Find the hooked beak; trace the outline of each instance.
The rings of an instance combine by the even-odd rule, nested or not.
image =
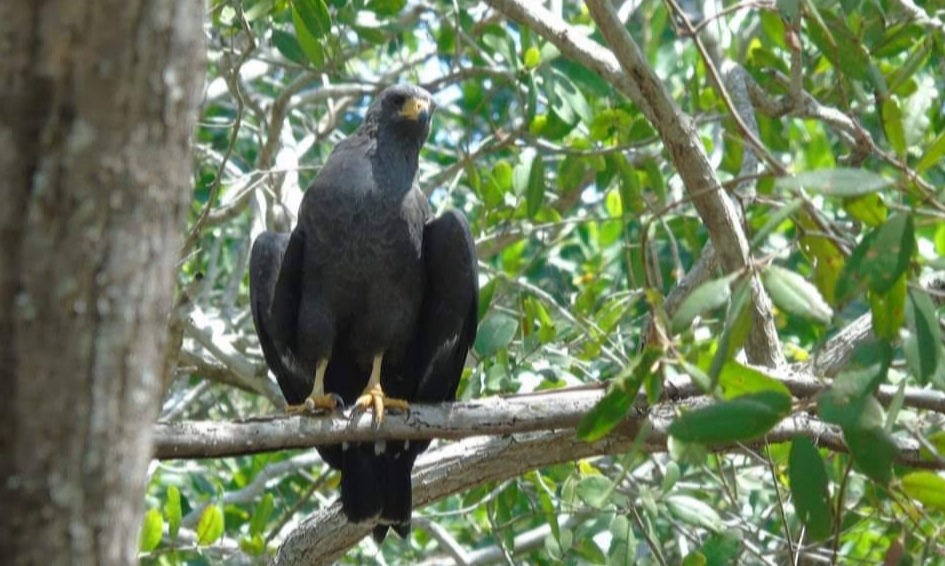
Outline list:
[[[404,103],[403,109],[399,112],[400,116],[419,122],[423,126],[430,120],[432,110],[430,101],[422,98],[412,97]]]

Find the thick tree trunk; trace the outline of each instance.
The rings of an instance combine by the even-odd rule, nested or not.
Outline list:
[[[0,560],[7,564],[130,564],[134,562],[146,469],[151,449],[151,428],[161,396],[162,359],[181,231],[189,196],[191,162],[188,146],[203,77],[203,2],[195,0],[22,0],[0,2],[0,304]]]

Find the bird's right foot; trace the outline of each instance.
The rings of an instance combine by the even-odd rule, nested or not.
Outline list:
[[[321,411],[330,412],[336,409],[343,409],[345,405],[341,397],[333,393],[321,395],[313,395],[307,398],[303,404],[295,405],[288,405],[286,408],[286,413],[291,415],[295,414],[316,412],[316,410]]]

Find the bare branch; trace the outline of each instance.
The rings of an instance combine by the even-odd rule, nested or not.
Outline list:
[[[194,421],[155,424],[155,458],[163,459],[186,458],[211,458],[299,448],[310,448],[319,445],[387,439],[423,439],[434,438],[459,439],[477,436],[494,436],[541,431],[573,430],[583,417],[604,395],[604,386],[564,389],[516,396],[488,398],[474,401],[413,406],[409,414],[389,414],[380,426],[374,427],[371,414],[350,412],[335,417],[279,416],[245,421],[225,422]],[[674,413],[680,405],[700,405],[709,402],[689,380],[665,386],[668,401],[649,408],[649,414]],[[830,387],[828,382],[784,372],[779,378],[797,398],[810,398]],[[945,393],[919,389],[906,389],[905,405],[945,413]],[[877,394],[879,401],[888,403],[895,394],[895,386],[882,386]],[[626,421],[636,427],[644,417],[632,414]]]

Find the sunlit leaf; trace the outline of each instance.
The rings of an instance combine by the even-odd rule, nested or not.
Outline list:
[[[852,217],[870,226],[878,226],[887,220],[887,209],[880,193],[872,193],[866,195],[845,199],[844,208]]]
[[[164,521],[161,512],[155,509],[150,509],[145,513],[139,537],[139,550],[143,552],[149,552],[155,549],[160,544],[163,534]]]
[[[771,391],[790,397],[790,391],[784,383],[757,370],[746,366],[734,360],[726,362],[719,375],[719,383],[726,399],[732,399],[746,394]]]
[[[903,490],[912,498],[920,502],[926,507],[941,510],[945,510],[945,478],[931,471],[918,471],[906,475],[901,479]]]
[[[167,518],[169,535],[172,540],[176,539],[182,519],[182,512],[180,492],[176,486],[169,486],[167,490],[167,498],[164,509],[164,512]]]
[[[869,296],[872,319],[873,332],[879,337],[891,341],[898,339],[899,331],[903,325],[905,318],[907,287],[907,279],[904,273],[885,294],[870,292]]]
[[[541,54],[539,49],[534,46],[530,46],[525,52],[523,56],[523,62],[526,68],[531,69],[535,68],[540,64],[541,60]]]
[[[222,511],[219,506],[212,504],[205,508],[197,524],[197,543],[202,546],[210,545],[217,541],[222,535],[224,531],[224,517]]]

